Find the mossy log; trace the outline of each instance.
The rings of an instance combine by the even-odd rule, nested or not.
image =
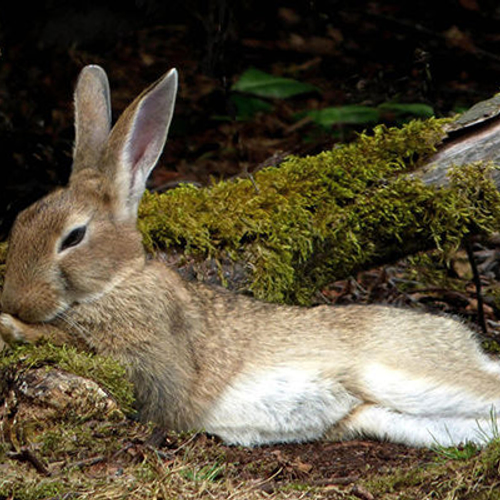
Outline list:
[[[489,156],[482,158],[483,144],[472,162],[468,156],[460,163],[457,155],[440,170],[439,181],[430,176],[441,164],[439,158],[441,148],[449,150],[448,131],[450,120],[431,119],[426,121],[414,121],[400,128],[376,127],[372,133],[360,135],[356,141],[311,157],[289,157],[277,167],[263,168],[253,178],[219,182],[202,189],[186,185],[166,193],[146,195],[141,208],[140,225],[148,250],[166,252],[170,260],[187,273],[201,275],[203,280],[217,273],[221,282],[239,290],[251,291],[255,296],[270,301],[305,304],[310,303],[316,291],[331,281],[344,278],[364,268],[391,261],[422,250],[437,248],[445,252],[458,247],[465,236],[472,232],[493,232],[500,226],[500,196],[495,181],[499,175]]]

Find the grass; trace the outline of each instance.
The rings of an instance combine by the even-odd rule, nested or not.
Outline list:
[[[365,482],[367,488],[376,498],[393,499],[425,499],[429,498],[447,500],[478,499],[500,499],[500,478],[498,472],[500,464],[500,441],[496,440],[481,451],[473,450],[467,446],[463,449],[449,449],[444,453],[440,450],[435,463],[430,463],[425,466],[402,471],[396,471],[390,474],[371,478]]]

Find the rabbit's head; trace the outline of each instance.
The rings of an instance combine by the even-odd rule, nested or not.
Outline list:
[[[172,116],[177,88],[177,72],[172,70],[141,94],[125,111],[111,131],[111,112],[108,81],[105,73],[99,66],[87,66],[81,71],[75,91],[75,143],[72,172],[68,186],[55,191],[23,211],[15,222],[10,236],[4,287],[2,295],[2,310],[28,322],[49,322],[74,304],[96,300],[133,272],[144,266],[145,258],[140,235],[136,228],[137,209],[144,190],[147,178],[163,149]]]

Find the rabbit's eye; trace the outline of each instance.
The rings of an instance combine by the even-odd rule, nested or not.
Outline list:
[[[86,233],[86,226],[79,226],[71,231],[63,240],[60,247],[60,252],[70,247],[73,247],[79,244],[83,239]]]

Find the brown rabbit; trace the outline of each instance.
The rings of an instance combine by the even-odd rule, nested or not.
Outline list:
[[[68,187],[57,190],[19,214],[11,233],[0,319],[0,332],[5,342],[33,341],[46,336],[58,342],[72,342],[124,362],[135,388],[142,419],[170,429],[183,430],[197,428],[220,436],[228,442],[246,445],[319,439],[345,439],[366,436],[419,446],[452,445],[470,441],[481,444],[496,436],[496,410],[500,408],[500,364],[483,354],[470,329],[450,318],[380,306],[362,306],[301,308],[274,305],[183,281],[177,273],[158,261],[146,258],[136,226],[137,210],[149,174],[163,149],[173,112],[177,86],[177,71],[171,71],[135,99],[110,131],[110,105],[107,78],[101,67],[89,66],[82,70],[75,93],[76,135],[73,170]]]

